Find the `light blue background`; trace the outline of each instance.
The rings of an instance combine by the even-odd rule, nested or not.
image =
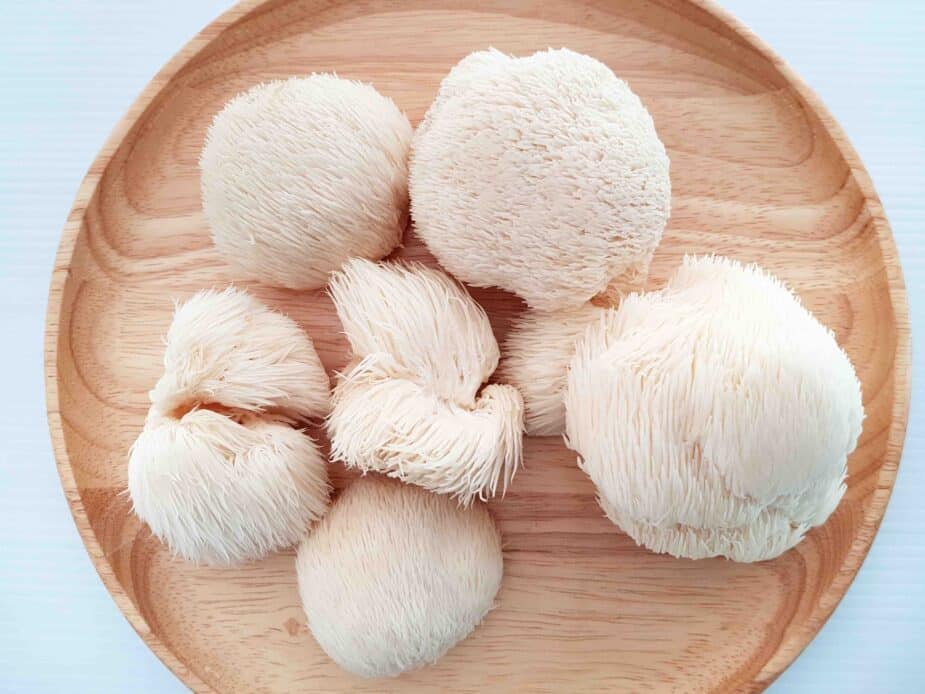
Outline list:
[[[172,692],[184,689],[126,623],[99,580],[83,548],[61,492],[46,429],[42,374],[42,338],[47,287],[59,235],[78,184],[108,133],[149,79],[192,35],[227,7],[225,0],[100,0],[73,2],[0,0],[0,312],[3,335],[0,339],[0,550],[0,692]],[[725,0],[726,7],[752,27],[818,91],[858,149],[882,197],[900,249],[914,329],[925,327],[925,261],[923,157],[925,153],[925,2]],[[853,587],[822,632],[775,685],[776,692],[908,692],[925,690],[925,429],[925,352],[914,350],[914,392],[906,446],[896,488],[879,535]]]

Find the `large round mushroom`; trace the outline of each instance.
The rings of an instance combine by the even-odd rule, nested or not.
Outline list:
[[[299,590],[310,630],[322,649],[344,669],[364,677],[393,676],[434,662],[470,633],[491,609],[502,578],[503,562],[500,536],[483,503],[463,509],[449,498],[372,474],[354,481],[341,495],[324,518],[301,543],[296,560]]]
[[[213,120],[200,158],[202,203],[218,251],[244,277],[291,289],[311,289],[325,285],[329,274],[350,257],[381,258],[399,244],[408,218],[408,152],[412,135],[410,123],[393,102],[368,85],[327,74],[314,75],[260,84],[233,98]]]
[[[590,57],[560,48],[517,59],[494,50],[474,53],[461,61],[444,80],[413,141],[410,174],[411,207],[416,231],[443,266],[460,279],[477,286],[496,286],[518,294],[533,308],[548,310],[576,308],[615,283],[625,287],[645,278],[653,251],[660,241],[670,210],[669,162],[650,115],[637,96],[605,65]]]
[[[630,295],[588,328],[570,364],[565,395],[567,443],[579,456],[579,464],[595,484],[601,506],[612,521],[639,543],[655,551],[693,559],[718,556],[746,562],[774,558],[800,541],[808,530],[823,523],[836,508],[845,490],[846,460],[857,444],[863,418],[861,388],[853,367],[831,332],[814,318],[782,283],[759,268],[716,257],[687,257],[662,291]]]

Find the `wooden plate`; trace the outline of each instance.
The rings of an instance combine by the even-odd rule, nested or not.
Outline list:
[[[50,290],[46,352],[49,421],[62,482],[82,537],[105,584],[132,625],[169,667],[193,689],[229,691],[364,690],[672,690],[760,689],[772,682],[817,632],[847,589],[874,538],[895,478],[903,441],[909,394],[909,326],[901,270],[883,209],[856,153],[815,96],[754,36],[722,11],[698,0],[509,2],[387,1],[292,0],[242,3],[209,26],[158,74],[116,129],[84,180],[64,231]],[[721,560],[681,561],[640,550],[604,518],[572,456],[557,439],[528,439],[525,466],[505,500],[491,505],[505,538],[506,575],[497,608],[477,631],[435,666],[387,682],[357,680],[340,671],[314,644],[299,605],[291,551],[239,570],[209,570],[174,561],[131,512],[126,495],[126,451],[143,424],[149,390],[159,374],[162,342],[175,298],[233,279],[212,247],[200,207],[197,159],[209,119],[235,93],[265,79],[322,70],[371,82],[419,122],[445,72],[467,52],[490,46],[518,54],[561,45],[598,57],[627,79],[649,108],[671,156],[674,196],[671,222],[654,264],[653,286],[659,284],[687,252],[714,252],[760,263],[789,282],[845,346],[863,381],[866,422],[858,449],[850,460],[849,490],[834,516],[796,548],[774,561],[749,566]],[[298,319],[314,337],[327,368],[334,370],[345,362],[346,346],[325,293],[295,293],[254,285],[256,295]],[[521,304],[502,292],[476,290],[501,338]],[[409,231],[401,256],[428,258]]]

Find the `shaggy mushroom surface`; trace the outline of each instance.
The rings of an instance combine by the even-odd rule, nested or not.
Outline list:
[[[824,523],[845,493],[846,460],[857,444],[864,414],[860,386],[854,368],[829,329],[819,323],[781,282],[758,267],[716,257],[687,257],[663,290],[627,296],[617,309],[607,310],[579,341],[568,372],[565,399],[567,444],[579,454],[579,465],[595,483],[600,504],[610,519],[639,543],[655,551],[690,558],[721,556],[746,562],[773,558],[798,543],[809,529]]]
[[[260,558],[271,552],[294,545],[327,508],[329,491],[325,457],[311,438],[296,426],[303,420],[325,416],[329,408],[329,381],[310,339],[290,318],[269,309],[242,290],[202,291],[177,307],[166,341],[163,374],[150,394],[152,404],[142,431],[129,451],[128,488],[134,511],[175,554],[193,562],[214,565],[233,565]]]
[[[338,498],[327,515],[301,543],[296,560],[299,590],[310,630],[322,649],[344,669],[364,677],[393,676],[434,662],[469,634],[492,608],[504,571],[500,536],[484,504],[463,508],[447,497],[371,474],[354,481]]]
[[[669,161],[650,116],[640,100],[604,63],[566,49],[548,50],[526,57],[512,57],[491,49],[468,55],[447,75],[414,138],[410,166],[411,209],[416,232],[444,267],[464,282],[477,286],[496,286],[515,293],[536,309],[547,311],[579,307],[616,281],[625,283],[647,274],[651,256],[661,237],[670,212]]]
[[[369,85],[325,73],[260,84],[233,98],[213,120],[200,159],[203,209],[219,252],[243,277],[290,289],[311,289],[325,286],[329,274],[350,257],[382,258],[400,243],[408,215],[408,155],[413,129],[396,105]]]

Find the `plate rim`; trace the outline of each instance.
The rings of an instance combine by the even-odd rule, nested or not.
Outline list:
[[[804,627],[784,637],[751,680],[752,687],[766,688],[790,665],[821,630],[847,592],[874,542],[894,487],[905,441],[911,390],[911,335],[906,288],[894,236],[871,178],[845,132],[812,89],[756,33],[713,0],[676,0],[678,4],[691,6],[709,14],[732,31],[776,69],[788,86],[811,107],[849,168],[869,209],[886,271],[890,301],[894,311],[897,341],[892,363],[894,390],[886,449],[878,474],[878,485],[843,562],[832,583],[819,596]],[[146,85],[114,127],[78,187],[58,245],[49,286],[44,335],[44,370],[47,418],[54,456],[61,484],[77,529],[98,575],[126,620],[152,651],[186,686],[199,693],[216,691],[174,653],[150,627],[115,576],[88,519],[67,453],[58,389],[57,367],[60,318],[63,296],[75,247],[88,205],[122,141],[151,104],[190,61],[232,25],[267,6],[279,4],[278,0],[241,0],[207,24],[173,55]]]

